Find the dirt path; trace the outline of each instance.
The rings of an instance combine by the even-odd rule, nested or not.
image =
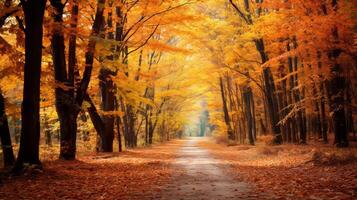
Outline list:
[[[224,168],[229,167],[219,160],[214,158],[207,150],[199,146],[198,143],[204,138],[188,138],[185,144],[179,149],[177,158],[174,164],[177,169],[176,174],[170,184],[166,185],[162,188],[162,194],[161,199],[170,199],[197,200],[195,199],[203,200],[210,199],[214,200],[227,199],[255,199],[249,197],[249,187],[246,183],[238,182],[226,174]]]
[[[151,147],[134,149],[121,153],[95,154],[78,157],[78,161],[44,161],[44,171],[19,177],[0,177],[3,181],[0,185],[0,200],[26,199],[52,199],[56,200],[69,199],[82,199],[95,200],[99,199],[118,200],[151,200],[155,199],[170,200],[209,200],[242,199],[247,200],[260,199],[252,188],[247,184],[234,179],[228,172],[231,167],[226,158],[222,157],[213,158],[214,152],[211,147],[202,145],[208,139],[202,138],[188,138],[184,140],[177,140]]]

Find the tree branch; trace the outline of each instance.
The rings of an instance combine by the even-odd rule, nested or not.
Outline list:
[[[237,12],[242,19],[249,25],[253,24],[252,23],[252,21],[247,18],[247,17],[240,9],[233,1],[234,0],[229,0],[229,1],[233,7]]]
[[[150,40],[157,30],[159,26],[159,24],[157,24],[153,31],[144,42],[144,43],[139,46],[136,48],[128,52],[128,55],[138,50],[147,44],[149,40]]]
[[[104,131],[104,123],[99,114],[95,106],[95,105],[92,100],[88,93],[86,93],[85,97],[85,101],[86,101],[91,105],[89,106],[91,107],[87,108],[87,112],[88,112],[92,122],[98,134],[98,135],[102,136],[102,134]]]
[[[126,38],[126,42],[133,34],[131,34],[127,39],[127,35],[128,36],[132,29],[133,29],[142,22],[142,24],[148,21],[154,17],[170,11],[184,6],[190,3],[191,2],[187,2],[173,7],[171,7],[171,6],[164,10],[158,12],[151,15],[146,18],[143,16],[129,28],[128,29],[123,35],[123,38]],[[137,29],[141,27],[139,26],[139,27]],[[134,33],[136,32],[135,30]]]
[[[265,93],[264,87],[255,79],[252,77],[247,73],[245,73],[235,68],[233,68],[229,66],[226,65],[225,67],[229,69],[234,71],[239,74],[246,77],[247,78],[252,81]]]

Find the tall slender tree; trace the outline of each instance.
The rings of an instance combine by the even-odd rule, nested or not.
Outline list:
[[[2,148],[4,161],[4,166],[7,167],[14,165],[15,159],[13,151],[11,139],[9,127],[6,113],[5,108],[5,100],[1,90],[0,91],[0,144]]]
[[[41,167],[41,163],[39,157],[40,122],[39,111],[40,113],[40,88],[41,70],[42,58],[43,20],[46,3],[46,0],[22,0],[21,2],[25,19],[25,55],[24,78],[23,98],[21,115],[22,117],[22,124],[20,146],[18,157],[15,166],[14,170],[18,171],[23,169],[25,163],[31,165]]]
[[[334,48],[330,51],[328,56],[332,63],[330,68],[331,76],[330,80],[328,80],[328,96],[330,104],[330,112],[334,114],[332,114],[333,127],[335,136],[335,140],[334,142],[337,147],[346,147],[349,145],[348,138],[347,139],[348,133],[346,120],[345,109],[345,91],[347,83],[343,73],[343,70],[338,60],[341,54],[341,50],[338,46],[339,40],[339,28],[335,25],[332,30],[332,35],[334,42]],[[331,3],[334,11],[337,12],[338,8],[338,0],[332,0]]]

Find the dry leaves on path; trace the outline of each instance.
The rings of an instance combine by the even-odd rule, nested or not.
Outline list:
[[[172,173],[170,165],[175,157],[177,149],[181,146],[182,141],[174,141],[163,145],[155,146],[151,148],[144,148],[128,151],[123,153],[103,154],[95,154],[87,156],[79,157],[77,161],[62,161],[44,162],[44,171],[38,174],[21,177],[10,177],[4,180],[2,186],[0,186],[0,199],[87,199],[153,199],[160,192],[158,188],[163,185],[169,180]]]
[[[347,162],[327,165],[323,164],[317,164],[318,161],[312,160],[316,154],[316,146],[308,146],[285,145],[274,147],[266,147],[238,146],[228,147],[224,145],[220,145],[207,140],[199,144],[203,147],[209,149],[214,156],[231,166],[228,172],[234,174],[237,179],[241,181],[246,181],[254,185],[257,193],[265,192],[271,194],[277,199],[331,199],[346,200],[357,199],[357,164],[356,160]],[[337,151],[332,147],[328,149],[323,149],[324,152],[330,152]],[[349,150],[355,152],[355,148],[351,150],[347,149],[342,151],[346,154],[350,154]]]

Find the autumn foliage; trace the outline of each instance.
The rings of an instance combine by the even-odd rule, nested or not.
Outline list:
[[[229,146],[265,144],[267,149],[274,149],[271,145],[301,144],[305,145],[355,148],[356,138],[356,56],[356,0],[136,0],[0,0],[0,125],[1,153],[4,167],[14,174],[22,174],[34,170],[42,170],[42,162],[48,152],[62,160],[75,160],[80,155],[91,152],[110,153],[123,151],[188,136],[212,136],[219,142]],[[285,174],[291,171],[282,168]]]

